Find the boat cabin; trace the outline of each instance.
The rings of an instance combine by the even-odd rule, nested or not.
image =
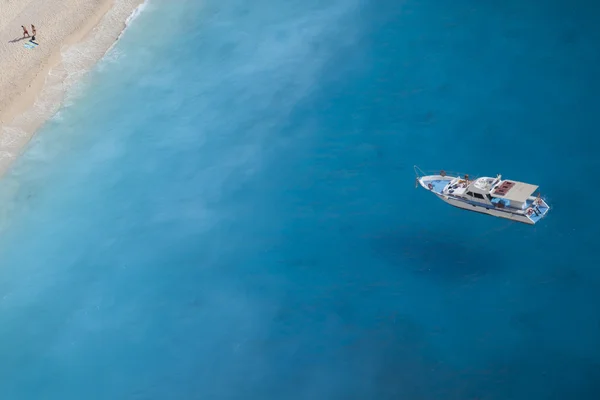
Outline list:
[[[538,186],[515,181],[502,180],[499,174],[496,178],[486,177],[479,178],[470,182],[466,185],[462,185],[462,190],[454,191],[454,194],[473,201],[490,205],[499,208],[526,209],[531,201],[530,197],[537,190]]]
[[[502,181],[494,187],[490,194],[491,194],[492,202],[496,207],[500,208],[509,207],[519,209],[523,209],[528,208],[532,201],[531,198],[533,194],[538,188],[539,186],[516,181],[510,181]]]
[[[493,205],[494,197],[491,195],[493,187],[501,182],[501,176],[499,175],[495,178],[485,177],[479,178],[469,183],[463,196],[470,200],[476,201],[482,203]]]
[[[531,197],[538,187],[538,186],[516,181],[502,180],[500,175],[494,178],[488,177],[482,177],[470,182],[467,176],[464,178],[455,178],[447,186],[445,191],[449,194],[461,197],[479,203],[487,204],[496,208],[526,209],[532,201]]]
[[[500,182],[500,175],[496,178],[489,178],[487,177],[479,178],[474,181],[469,181],[467,176],[464,178],[455,178],[449,183],[446,189],[448,194],[467,198],[476,201],[491,204],[492,199],[490,195],[491,190],[494,185]]]

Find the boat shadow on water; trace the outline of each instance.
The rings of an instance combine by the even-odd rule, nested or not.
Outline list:
[[[413,273],[423,275],[436,280],[446,281],[469,280],[492,273],[501,269],[503,264],[503,258],[500,252],[485,243],[478,241],[470,243],[446,233],[427,231],[392,231],[382,233],[371,238],[371,247],[378,257],[393,265],[407,269]]]

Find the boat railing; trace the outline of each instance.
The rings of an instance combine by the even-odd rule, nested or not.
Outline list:
[[[417,179],[427,175],[443,175],[457,177],[463,177],[468,176],[470,181],[474,181],[478,177],[454,171],[440,170],[429,170],[425,171],[420,168],[416,165],[414,165],[414,169]]]

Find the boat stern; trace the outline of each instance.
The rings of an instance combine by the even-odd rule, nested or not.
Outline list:
[[[527,218],[534,224],[535,224],[545,217],[550,209],[550,207],[542,198],[538,198],[534,200],[532,205],[527,208],[526,212]]]

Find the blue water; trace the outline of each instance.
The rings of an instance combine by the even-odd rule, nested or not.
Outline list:
[[[45,126],[0,185],[0,399],[42,399],[447,399],[600,399],[600,256],[596,248],[600,232],[596,201],[600,191],[591,178],[598,168],[600,29],[597,24],[598,6],[590,1],[378,1],[154,0],[113,49],[123,57],[104,62],[85,79],[85,93]],[[454,209],[414,185],[413,163],[427,169],[459,170],[475,175],[496,175],[538,184],[553,210],[534,227]]]

